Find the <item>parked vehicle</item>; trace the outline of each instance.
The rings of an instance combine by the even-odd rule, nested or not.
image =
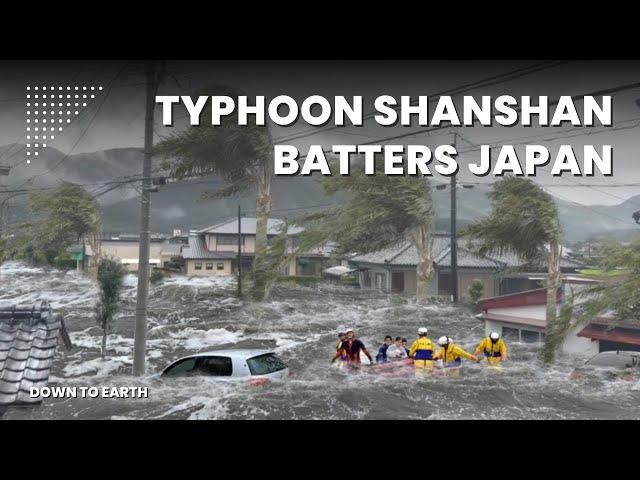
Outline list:
[[[290,373],[287,365],[273,352],[268,350],[246,349],[229,349],[206,352],[190,355],[176,360],[163,370],[162,377],[206,376],[234,379],[243,378],[250,380],[250,384],[257,385],[267,383],[273,380],[282,380],[288,377]]]
[[[640,352],[628,351],[606,351],[597,354],[586,362],[583,366],[577,368],[571,373],[572,378],[582,378],[588,376],[603,375],[608,379],[637,380],[640,376]]]

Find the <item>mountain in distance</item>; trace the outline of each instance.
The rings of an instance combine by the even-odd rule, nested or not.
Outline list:
[[[0,177],[0,199],[2,189],[22,188],[25,181],[35,176],[31,184],[36,187],[53,186],[62,180],[83,184],[106,182],[125,176],[141,174],[143,153],[141,148],[121,148],[66,156],[55,148],[47,147],[28,165],[24,160],[24,146],[14,144],[0,147],[0,165],[16,165],[8,177]],[[184,230],[201,228],[211,225],[224,218],[236,215],[238,203],[246,215],[255,215],[255,191],[246,192],[237,197],[222,199],[203,199],[202,195],[208,191],[214,191],[222,185],[221,179],[210,177],[201,179],[159,186],[159,192],[151,194],[151,229],[155,232],[169,233],[178,228]],[[640,194],[614,206],[584,206],[555,198],[567,242],[574,242],[605,235],[610,235],[625,240],[640,232],[640,227],[632,219],[633,212],[640,210]],[[272,187],[274,216],[291,218],[308,211],[314,211],[345,200],[345,195],[325,196],[316,177],[276,177]],[[128,184],[99,197],[105,233],[136,233],[139,228],[139,193]],[[458,190],[458,222],[460,226],[486,215],[490,208],[488,194],[490,186],[478,185],[471,189]],[[437,229],[441,231],[449,230],[450,194],[448,189],[440,190],[432,189],[437,215]],[[10,221],[16,221],[26,215],[26,195],[11,200]],[[98,185],[86,185],[87,190],[92,193],[98,193],[106,188]]]

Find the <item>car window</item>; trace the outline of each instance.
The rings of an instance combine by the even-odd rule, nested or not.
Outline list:
[[[196,368],[199,373],[212,376],[232,376],[232,363],[231,358],[220,356],[212,356],[201,358]]]
[[[194,357],[180,360],[169,367],[163,372],[163,375],[172,376],[184,376],[188,375],[193,372],[196,362],[196,358],[192,358]]]
[[[587,365],[599,367],[627,368],[638,367],[638,356],[632,354],[621,352],[604,352],[597,355],[586,363]]]
[[[247,361],[250,371],[252,375],[264,375],[285,369],[288,366],[274,354],[265,354],[256,357],[250,358]]]

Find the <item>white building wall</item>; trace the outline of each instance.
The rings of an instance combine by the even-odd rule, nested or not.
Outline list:
[[[575,355],[586,356],[590,357],[597,354],[599,351],[599,341],[577,336],[577,333],[585,327],[581,326],[570,331],[562,346],[562,352],[565,353]]]

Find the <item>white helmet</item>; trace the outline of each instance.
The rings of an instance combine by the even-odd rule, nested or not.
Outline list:
[[[441,346],[443,346],[449,343],[450,339],[446,336],[443,336],[438,339],[438,344]]]
[[[346,328],[348,329],[344,330],[345,333],[354,332],[354,329],[352,328]]]
[[[490,335],[490,339],[496,341],[500,338],[500,337],[499,333],[495,332],[491,332]]]
[[[425,327],[421,327],[418,329],[418,333],[421,334],[426,334],[428,333],[428,329]]]

